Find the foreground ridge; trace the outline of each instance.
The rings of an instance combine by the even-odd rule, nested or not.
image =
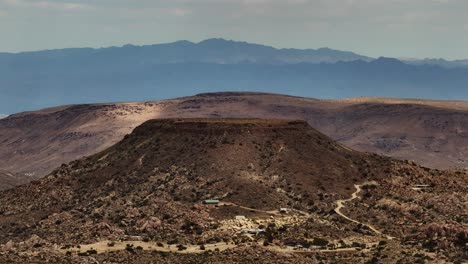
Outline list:
[[[116,144],[97,154],[62,165],[44,178],[0,193],[0,262],[25,262],[64,260],[77,263],[94,260],[122,263],[146,263],[150,261],[173,263],[186,262],[188,258],[201,262],[230,263],[253,261],[258,254],[265,255],[265,263],[285,262],[294,263],[336,262],[359,263],[369,261],[414,262],[429,258],[436,261],[454,261],[464,258],[466,235],[463,206],[466,202],[467,174],[462,171],[447,172],[425,168],[412,163],[355,151],[341,145],[309,126],[307,122],[276,119],[233,119],[176,118],[150,120],[137,127]]]

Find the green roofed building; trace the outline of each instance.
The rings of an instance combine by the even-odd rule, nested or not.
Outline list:
[[[218,200],[210,199],[209,200],[205,200],[204,203],[205,204],[217,204],[221,201]]]

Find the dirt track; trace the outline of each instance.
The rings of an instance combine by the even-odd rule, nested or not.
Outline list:
[[[178,249],[177,245],[170,245],[163,243],[162,246],[158,246],[155,242],[131,241],[114,242],[113,246],[109,246],[110,241],[106,240],[91,244],[84,245],[80,245],[80,248],[62,249],[59,251],[64,254],[69,251],[75,253],[83,253],[89,250],[95,250],[99,254],[107,252],[113,252],[127,249],[127,245],[132,245],[133,250],[140,246],[143,251],[152,251],[154,250],[162,252],[168,252],[182,254],[199,254],[209,250],[216,250],[223,251],[237,247],[237,245],[231,243],[227,244],[225,243],[205,244],[205,250],[201,250],[199,245],[185,245],[186,249],[182,250]],[[312,253],[316,252],[327,253],[352,252],[362,249],[354,247],[349,248],[327,249],[319,249],[306,251],[287,246],[282,247],[274,245],[271,245],[265,248],[273,252],[289,253]],[[254,242],[255,244],[262,245],[262,241]],[[376,243],[370,243],[369,245],[371,246]]]
[[[358,193],[360,193],[362,189],[361,188],[362,185],[353,185],[356,189],[356,191],[352,194],[351,198],[343,200],[338,200],[335,202],[337,206],[334,211],[339,215],[348,220],[355,223],[363,225],[367,227],[375,233],[383,236],[390,240],[395,238],[394,237],[387,235],[384,234],[372,226],[358,221],[347,216],[342,213],[341,210],[346,202],[349,202],[357,198],[358,198]]]

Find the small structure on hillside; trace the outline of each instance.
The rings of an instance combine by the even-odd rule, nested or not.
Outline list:
[[[209,200],[204,200],[203,203],[206,204],[216,205],[220,203],[220,201],[215,199],[207,199]]]
[[[239,215],[234,217],[236,218],[234,219],[239,220],[246,220],[246,217],[242,215]]]
[[[418,190],[416,191],[423,190],[429,190],[433,187],[431,185],[419,184],[417,185],[413,185],[411,189],[414,190]]]
[[[123,239],[127,241],[143,241],[143,237],[141,236],[137,236],[126,235]]]
[[[288,209],[286,208],[280,208],[279,211],[281,214],[287,214],[288,213]]]
[[[300,244],[298,244],[294,246],[294,250],[302,250],[304,247]]]
[[[257,235],[263,233],[265,233],[265,229],[243,229],[242,232],[244,234],[248,234]]]
[[[314,250],[318,250],[322,249],[322,246],[311,245],[309,248],[309,249]]]

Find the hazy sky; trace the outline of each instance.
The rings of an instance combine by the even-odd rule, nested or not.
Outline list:
[[[277,47],[312,48],[327,47],[344,50],[349,50],[372,56],[413,57],[442,57],[450,59],[468,58],[468,0],[67,0],[0,0],[0,51],[19,51],[69,47],[97,47],[128,44],[150,44],[168,42],[183,39],[198,41],[208,38],[219,37],[271,45]]]

